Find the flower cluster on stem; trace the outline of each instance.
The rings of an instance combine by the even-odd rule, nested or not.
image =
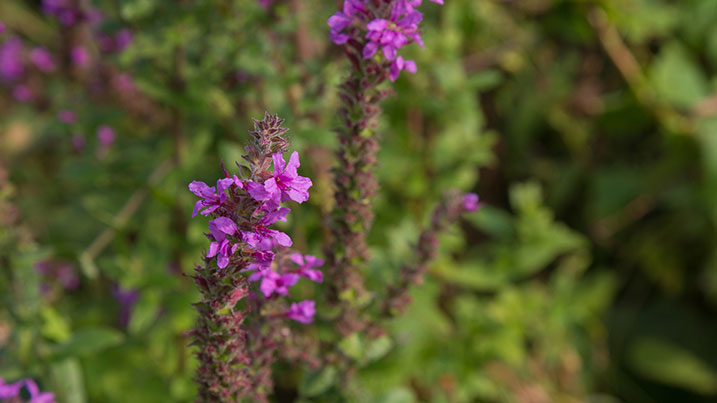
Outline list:
[[[322,281],[322,275],[316,268],[324,263],[319,258],[289,252],[292,241],[288,235],[270,227],[278,221],[285,221],[290,210],[281,204],[290,201],[301,203],[308,199],[312,180],[297,174],[300,163],[297,151],[292,153],[288,162],[283,158],[289,146],[283,136],[287,129],[281,127],[282,119],[266,114],[263,120],[254,122],[253,141],[247,148],[244,165],[239,165],[239,175],[224,170],[224,176],[213,186],[194,180],[188,187],[199,199],[195,204],[192,215],[200,214],[210,217],[207,236],[210,242],[203,266],[198,266],[193,277],[202,294],[202,301],[196,304],[199,314],[197,326],[191,333],[200,363],[196,379],[200,385],[199,401],[226,402],[248,397],[253,401],[264,401],[272,388],[271,366],[282,337],[278,329],[282,320],[290,319],[303,324],[312,323],[315,312],[314,302],[310,300],[290,303],[286,301],[290,289],[302,276],[314,281]]]
[[[342,104],[339,109],[340,125],[338,129],[339,145],[337,152],[338,165],[334,173],[335,198],[336,202],[331,218],[332,241],[326,246],[329,303],[339,307],[339,316],[336,321],[337,330],[344,335],[363,330],[366,326],[366,321],[360,312],[368,300],[360,270],[368,259],[367,235],[372,225],[374,216],[372,206],[378,187],[374,171],[379,143],[375,129],[381,110],[379,105],[389,91],[378,86],[388,78],[394,82],[401,70],[416,71],[415,63],[398,55],[399,50],[404,46],[414,42],[423,44],[417,27],[423,16],[416,9],[422,0],[345,0],[341,10],[329,18],[330,39],[342,47],[351,67],[349,75],[341,85],[339,95]],[[432,1],[443,4],[441,0]]]

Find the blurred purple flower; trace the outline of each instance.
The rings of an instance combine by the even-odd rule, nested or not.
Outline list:
[[[41,71],[45,73],[49,73],[55,70],[56,67],[51,54],[48,50],[43,47],[35,47],[30,53],[29,57],[31,62]]]
[[[5,25],[4,25],[1,20],[0,23],[0,34],[4,33],[6,29]]]
[[[54,394],[49,392],[40,392],[38,387],[34,380],[29,378],[25,380],[25,385],[30,395],[30,399],[29,403],[54,403],[55,401]]]
[[[133,39],[133,35],[130,29],[120,29],[115,35],[116,51],[121,52],[127,48],[131,43]]]
[[[477,210],[479,206],[479,197],[477,194],[473,193],[468,193],[463,196],[463,208],[464,210],[469,212],[473,212]]]
[[[69,110],[60,110],[57,115],[58,120],[63,123],[67,124],[71,124],[75,123],[76,119],[76,114],[73,112]]]
[[[272,270],[269,270],[263,273],[263,277],[260,285],[260,289],[265,296],[265,297],[269,297],[274,293],[284,295],[288,295],[288,288],[294,285],[299,281],[299,274],[289,273],[283,274],[281,275]]]
[[[57,269],[57,278],[64,287],[66,289],[71,291],[76,289],[79,285],[79,278],[71,264],[64,264]]]
[[[125,92],[129,93],[135,91],[135,87],[134,83],[129,75],[125,73],[121,73],[114,78],[114,84],[116,88],[119,92]]]
[[[289,257],[293,262],[299,266],[297,273],[298,274],[307,278],[312,281],[318,282],[322,282],[323,278],[322,272],[313,268],[320,267],[324,264],[323,260],[311,255],[303,255],[296,253]]]
[[[114,130],[108,126],[104,125],[99,127],[96,134],[99,142],[100,146],[104,148],[108,148],[114,143],[116,136]]]
[[[271,5],[272,1],[273,0],[259,0],[259,4],[262,8],[267,9]]]
[[[18,38],[13,36],[5,40],[0,46],[0,78],[9,81],[13,81],[18,79],[24,74],[24,65],[22,57],[23,50],[23,42]]]
[[[85,147],[86,143],[86,139],[84,135],[80,133],[74,133],[71,139],[73,147],[75,151],[79,151]]]
[[[210,187],[202,181],[192,181],[189,185],[189,190],[194,194],[203,199],[196,202],[192,213],[192,217],[195,217],[200,210],[206,207],[201,213],[203,215],[209,215],[223,204],[226,200],[227,196],[225,190],[235,181],[231,178],[218,179],[216,187]]]
[[[83,68],[89,64],[90,60],[90,55],[88,51],[84,47],[80,46],[75,46],[71,51],[71,59],[74,65]]]
[[[55,401],[54,394],[49,392],[41,392],[34,380],[27,378],[16,382],[12,384],[5,384],[2,378],[0,378],[0,399],[14,399],[11,401],[15,401],[14,398],[20,399],[20,393],[23,386],[25,386],[30,398],[29,403],[54,403]]]
[[[20,84],[13,87],[13,98],[19,102],[27,102],[31,101],[33,97],[33,93],[31,89],[26,85]]]
[[[134,289],[124,289],[119,284],[115,284],[112,289],[112,293],[115,299],[118,303],[120,307],[119,323],[121,327],[126,328],[129,323],[134,306],[139,298],[139,291]]]
[[[336,44],[343,44],[347,42],[350,37],[349,35],[340,32],[352,23],[356,14],[366,12],[366,8],[361,0],[345,0],[343,10],[336,13],[329,18],[327,22],[330,28],[330,40]]]
[[[315,302],[311,300],[308,300],[297,303],[292,303],[289,309],[286,313],[286,316],[290,319],[297,321],[301,323],[306,324],[312,323],[316,311],[315,308]]]
[[[310,178],[298,176],[297,169],[300,165],[298,153],[294,150],[287,165],[281,153],[276,153],[272,155],[274,167],[274,172],[273,176],[266,180],[263,185],[255,182],[251,182],[247,184],[247,189],[251,196],[258,201],[267,201],[267,208],[272,209],[277,208],[281,202],[291,200],[301,203],[309,199],[309,195],[308,190],[312,185]]]
[[[23,386],[25,382],[24,379],[11,384],[5,384],[3,379],[0,377],[0,399],[9,399],[14,397],[18,397]]]

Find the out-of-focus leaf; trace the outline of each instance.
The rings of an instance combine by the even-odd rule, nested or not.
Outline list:
[[[57,346],[52,356],[56,360],[70,356],[80,356],[98,353],[104,349],[121,344],[124,339],[122,333],[114,329],[98,327],[86,328],[74,333],[67,342]]]
[[[717,373],[697,357],[688,351],[669,343],[654,338],[643,338],[636,341],[630,348],[628,357],[631,367],[639,374],[652,380],[692,390],[702,394],[711,394],[717,392]]]
[[[318,371],[307,373],[299,386],[299,391],[302,396],[309,397],[317,396],[328,390],[334,383],[337,373],[336,368],[329,366],[327,366]]]
[[[84,385],[84,380],[81,366],[79,360],[73,358],[69,358],[53,364],[51,367],[52,372],[54,389],[53,390],[56,394],[58,401],[69,403],[83,403],[87,401]]]
[[[660,97],[667,102],[678,107],[689,108],[693,106],[707,95],[708,82],[688,51],[678,43],[674,42],[662,49],[653,67],[651,78]]]

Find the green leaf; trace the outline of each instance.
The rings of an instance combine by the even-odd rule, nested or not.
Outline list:
[[[96,328],[87,328],[75,333],[69,341],[57,347],[53,355],[53,360],[58,360],[66,357],[75,356],[85,356],[99,352],[107,348],[121,344],[124,338],[122,334],[116,330],[108,328],[94,327]]]
[[[311,397],[319,395],[328,390],[334,383],[337,373],[336,368],[328,366],[318,371],[308,373],[304,378],[299,386],[299,391],[302,396],[307,397]]]
[[[709,86],[704,74],[687,50],[680,43],[673,42],[665,47],[660,53],[657,60],[654,64],[651,78],[658,94],[662,100],[677,107],[688,108],[692,107],[707,95]]]
[[[643,338],[634,343],[631,347],[628,354],[628,362],[635,371],[645,377],[663,383],[688,389],[701,394],[711,394],[717,392],[717,374],[702,361],[690,352],[680,347],[652,338]]]
[[[412,403],[416,401],[414,395],[410,389],[403,387],[393,389],[386,393],[380,396],[376,401],[378,403]]]
[[[361,339],[358,333],[352,333],[350,336],[346,337],[339,343],[339,347],[343,353],[352,358],[358,360],[360,360],[363,355],[363,348]]]
[[[53,380],[53,389],[60,401],[68,403],[83,403],[87,400],[85,392],[84,381],[81,365],[77,359],[68,359],[52,364],[51,369]]]

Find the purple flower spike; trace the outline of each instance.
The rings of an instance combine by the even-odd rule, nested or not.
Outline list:
[[[411,73],[415,74],[417,70],[416,63],[411,60],[404,60],[400,55],[390,64],[390,73],[389,77],[392,82],[398,78],[400,71],[405,70]]]
[[[299,278],[298,274],[291,273],[280,275],[274,271],[270,270],[264,274],[260,285],[260,289],[267,299],[274,293],[284,295],[288,295],[288,288],[294,285],[298,282]]]
[[[253,182],[247,184],[248,191],[253,198],[259,201],[267,201],[268,208],[271,209],[278,207],[281,202],[291,200],[301,203],[309,199],[308,189],[313,185],[309,178],[298,175],[297,170],[300,165],[298,153],[294,150],[287,165],[281,153],[275,153],[272,157],[274,165],[274,172],[273,176],[266,180],[263,185]]]
[[[99,142],[102,147],[107,148],[111,146],[114,142],[116,136],[114,130],[108,126],[100,126],[97,131],[97,137]]]
[[[464,210],[469,212],[473,212],[477,210],[479,206],[479,197],[477,194],[473,193],[468,193],[464,195],[463,200],[463,208]]]
[[[202,199],[196,202],[192,213],[192,217],[195,217],[202,208],[206,208],[200,213],[203,215],[209,215],[218,208],[225,202],[227,197],[224,191],[233,183],[233,179],[229,178],[225,178],[217,181],[216,187],[210,187],[202,181],[192,181],[189,186],[190,191]]]
[[[286,316],[290,319],[297,321],[304,324],[308,324],[312,323],[316,311],[315,308],[315,302],[311,300],[308,300],[297,303],[292,303],[289,309],[286,313]]]
[[[322,282],[323,278],[323,274],[320,270],[315,270],[316,267],[320,267],[324,264],[323,260],[311,255],[302,255],[297,253],[291,255],[290,259],[299,266],[297,273],[301,276],[305,277],[312,281],[318,282]]]
[[[227,217],[220,217],[209,222],[209,229],[215,241],[211,242],[207,255],[208,259],[217,255],[217,266],[220,268],[224,268],[228,265],[230,256],[235,253],[239,245],[237,244],[232,245],[226,237],[226,235],[232,235],[236,234],[238,230],[235,223]]]
[[[45,73],[49,73],[54,71],[56,67],[52,57],[51,53],[46,49],[42,47],[38,47],[33,49],[30,53],[29,57],[31,62],[41,71]]]

